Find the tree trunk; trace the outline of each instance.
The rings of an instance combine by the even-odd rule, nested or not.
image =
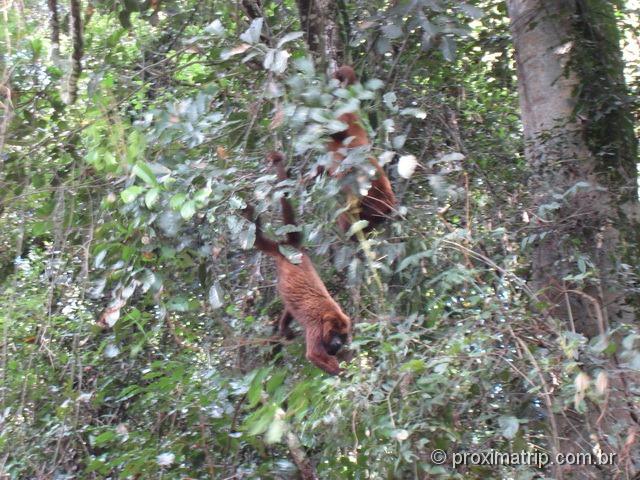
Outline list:
[[[48,0],[50,27],[50,33],[51,45],[50,56],[54,64],[58,66],[60,61],[60,27],[58,13],[57,0]]]
[[[78,83],[82,68],[83,42],[81,8],[81,0],[70,0],[69,20],[70,24],[69,27],[71,36],[71,40],[70,69],[68,77],[66,103],[70,105],[74,104],[77,97]]]
[[[305,34],[305,38],[310,50],[316,58],[319,64],[332,71],[333,71],[342,59],[342,49],[339,26],[336,20],[337,16],[337,6],[335,1],[331,0],[297,0],[302,29]]]
[[[630,297],[621,258],[635,266],[638,246],[637,145],[633,133],[633,121],[628,106],[613,5],[606,0],[507,0],[516,57],[521,114],[526,144],[525,155],[531,168],[532,215],[538,227],[533,251],[531,284],[550,313],[564,323],[564,328],[588,337],[607,337],[613,327],[634,323],[634,298]],[[622,454],[623,447],[638,427],[627,381],[614,358],[608,365],[610,397],[603,411],[591,404],[587,414],[581,416],[566,409],[562,413],[561,449],[564,453],[602,449]],[[556,472],[558,476],[572,472],[578,478],[603,478],[601,467],[575,468]],[[628,466],[616,464],[622,470]]]

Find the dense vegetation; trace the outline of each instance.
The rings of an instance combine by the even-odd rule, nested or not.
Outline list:
[[[588,185],[579,181],[541,206],[527,185],[539,173],[527,160],[518,107],[518,85],[507,8],[502,1],[328,2],[339,32],[335,59],[306,36],[299,10],[310,2],[82,1],[5,1],[0,56],[0,325],[3,334],[0,421],[0,476],[14,479],[129,478],[373,478],[538,478],[560,478],[563,472],[530,464],[505,466],[437,464],[432,452],[549,452],[584,427],[612,423],[605,442],[585,436],[582,451],[616,451],[617,463],[595,478],[629,478],[639,469],[637,427],[624,422],[637,410],[640,343],[632,307],[639,305],[635,237],[631,234],[615,265],[631,314],[606,320],[602,331],[556,315],[530,284],[533,247],[553,232],[566,232],[568,245],[580,245],[580,236],[564,228],[562,206]],[[247,203],[255,204],[273,238],[287,233],[280,223],[279,198],[288,191],[295,204],[306,246],[330,292],[355,321],[352,358],[342,376],[332,378],[305,360],[302,336],[289,343],[275,356],[273,327],[283,306],[276,295],[273,261],[253,250],[254,228],[241,214]],[[354,243],[334,222],[344,203],[339,179],[311,176],[318,165],[327,165],[326,136],[342,128],[336,117],[344,111],[359,111],[371,135],[374,154],[384,160],[401,205],[392,222]],[[638,113],[638,11],[616,1],[611,8],[624,57],[627,97],[614,89],[589,93],[589,117],[604,114],[610,127],[618,111]],[[593,301],[599,263],[588,255],[573,255],[561,280]],[[627,159],[636,154],[635,140],[603,133],[591,122],[594,155],[614,165],[611,142],[628,145]],[[293,180],[280,183],[264,161],[265,152],[282,149],[288,159]],[[327,75],[337,62],[353,64],[363,83],[344,89]],[[82,31],[73,29],[80,6]],[[617,392],[625,398],[623,408],[613,401]],[[355,169],[367,161],[354,158]]]

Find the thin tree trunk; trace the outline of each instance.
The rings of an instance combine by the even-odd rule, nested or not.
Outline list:
[[[525,154],[532,171],[530,186],[533,197],[531,210],[539,228],[532,256],[532,286],[546,304],[550,313],[565,323],[563,328],[590,337],[601,335],[604,341],[610,335],[611,327],[633,323],[634,314],[619,259],[637,245],[638,202],[636,193],[635,144],[629,112],[607,97],[614,87],[618,95],[624,95],[626,88],[622,79],[622,62],[614,60],[620,53],[618,44],[612,40],[611,31],[617,33],[612,6],[605,0],[507,0],[516,55],[520,106],[526,144]],[[634,407],[629,399],[628,383],[615,359],[608,364],[609,386],[608,401],[599,406],[589,404],[589,411],[582,415],[565,408],[563,413],[561,450],[565,453],[600,450],[622,453],[624,444],[638,427]],[[569,472],[577,478],[602,478],[605,471],[613,475],[616,467],[576,467],[555,471],[558,477]],[[618,132],[617,136],[594,134],[602,112],[608,112],[608,127]],[[609,70],[607,81],[601,82],[599,68]],[[597,65],[589,65],[598,55],[606,59]],[[585,270],[592,270],[591,275],[576,280]],[[639,459],[636,445],[630,448]],[[602,30],[609,32],[609,36],[596,34]],[[595,368],[584,361],[583,368]]]
[[[83,42],[82,27],[81,0],[70,0],[70,12],[69,16],[70,22],[70,31],[72,38],[72,51],[70,57],[70,70],[67,85],[67,94],[66,103],[70,105],[75,103],[77,96],[78,82],[82,69]]]
[[[51,47],[50,56],[54,64],[59,65],[60,55],[60,28],[57,3],[57,0],[48,0],[50,30]]]
[[[333,71],[342,59],[342,49],[339,26],[336,20],[337,16],[337,6],[335,2],[331,0],[297,0],[302,29],[305,34],[306,41],[312,54],[318,59],[320,64]]]
[[[311,462],[306,455],[301,445],[297,436],[289,430],[286,434],[286,442],[292,457],[298,469],[303,480],[318,480],[317,474]]]
[[[11,82],[12,70],[9,61],[13,52],[12,46],[11,35],[9,28],[9,12],[10,4],[8,0],[4,0],[2,6],[2,12],[4,28],[5,46],[5,50],[4,54],[0,54],[0,64],[2,67],[2,75],[0,78],[0,107],[2,110],[2,116],[0,120],[0,167],[4,160],[4,151],[10,123],[13,117],[14,109],[13,99],[15,95],[12,89]],[[0,204],[0,214],[3,210],[3,206]]]

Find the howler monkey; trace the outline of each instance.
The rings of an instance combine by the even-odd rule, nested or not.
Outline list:
[[[259,216],[254,220],[256,228],[255,247],[275,259],[277,271],[277,288],[284,305],[284,310],[279,322],[279,333],[288,338],[294,337],[289,325],[294,318],[304,327],[306,339],[306,358],[323,370],[335,376],[341,372],[336,355],[341,348],[350,341],[351,321],[329,293],[314,267],[309,257],[301,247],[301,232],[288,232],[286,242],[278,243],[266,237],[262,231]],[[272,152],[266,158],[275,165],[280,180],[287,179],[283,155],[278,152]],[[296,225],[292,206],[284,195],[280,200],[284,224]],[[287,244],[297,249],[301,255],[299,263],[295,264],[288,260],[279,250],[279,244]],[[248,206],[244,213],[251,221],[254,214],[253,206]]]
[[[343,213],[338,219],[339,226],[345,231],[350,228],[354,214],[361,220],[368,220],[368,225],[365,231],[369,231],[387,219],[394,209],[397,201],[387,175],[374,157],[369,157],[369,161],[376,171],[376,176],[371,182],[371,186],[366,195],[359,200],[355,206],[353,213],[347,212]],[[344,113],[338,119],[347,125],[347,129],[330,135],[331,139],[326,147],[332,154],[332,164],[329,170],[329,174],[334,176],[340,164],[345,157],[346,149],[361,147],[369,144],[368,135],[360,120],[359,116],[355,113]],[[346,65],[337,69],[333,76],[344,86],[352,85],[357,82],[356,75],[352,67]],[[348,195],[352,199],[355,195],[349,190]]]

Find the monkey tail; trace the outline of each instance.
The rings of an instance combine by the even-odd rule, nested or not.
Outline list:
[[[284,164],[284,156],[282,153],[273,151],[267,155],[267,160],[273,164],[276,170],[278,178],[281,181],[289,179]],[[283,195],[280,200],[282,209],[283,221],[286,225],[290,225],[297,226],[293,209],[288,198]],[[286,234],[287,240],[287,244],[299,248],[302,244],[302,236],[301,232],[297,231],[295,232],[289,232]]]
[[[253,222],[255,225],[255,241],[254,246],[259,250],[271,256],[277,257],[281,255],[278,247],[278,243],[266,237],[262,229],[261,221],[259,216],[253,220],[255,213],[254,207],[252,205],[248,205],[243,212],[246,218]]]

